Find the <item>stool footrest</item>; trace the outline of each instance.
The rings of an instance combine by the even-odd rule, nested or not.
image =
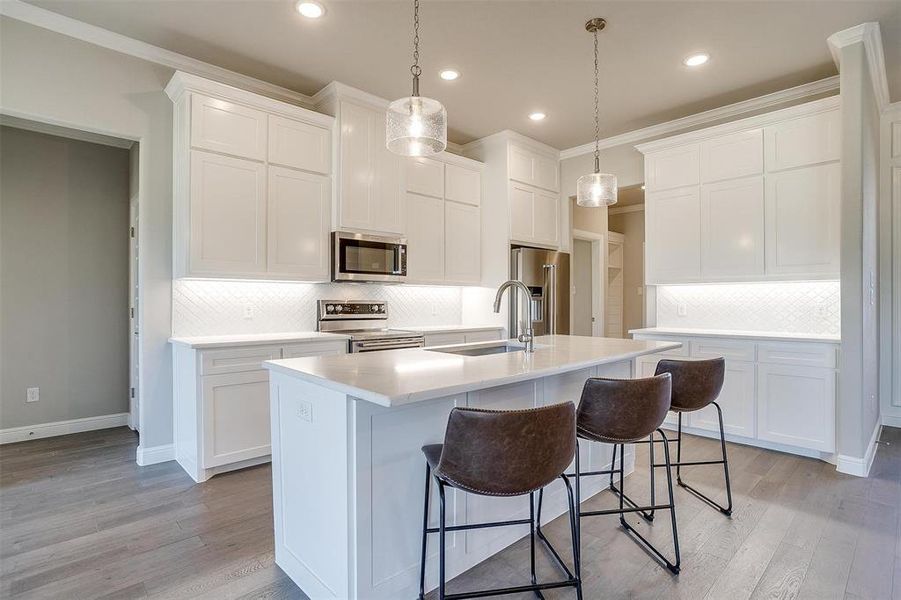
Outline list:
[[[501,595],[513,594],[550,589],[575,586],[578,581],[574,579],[564,581],[536,584],[493,589],[473,592],[468,592],[449,594],[444,595],[446,600],[460,600],[472,598],[480,598]]]
[[[532,521],[529,519],[520,519],[516,520],[493,522],[451,526],[447,526],[444,528],[446,532],[455,531],[470,530],[523,524],[530,525]],[[426,528],[426,533],[439,533],[439,528],[437,527]]]
[[[653,510],[668,510],[674,507],[670,504],[666,504],[664,505],[654,505],[629,507],[621,509],[618,508],[593,511],[588,511],[580,512],[580,516],[591,516],[617,514],[641,512],[645,512]]]
[[[714,465],[725,464],[726,461],[721,459],[719,460],[691,461],[687,461],[673,462],[671,464],[672,467],[683,466],[691,466]],[[652,467],[658,468],[662,468],[667,465],[664,463],[655,463]]]

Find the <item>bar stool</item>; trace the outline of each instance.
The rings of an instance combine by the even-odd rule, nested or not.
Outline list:
[[[679,573],[681,561],[668,444],[664,444],[665,461],[661,466],[666,466],[669,497],[668,504],[656,505],[653,499],[650,506],[638,506],[622,492],[624,484],[624,456],[625,444],[645,441],[656,431],[666,441],[666,435],[660,427],[670,407],[671,377],[668,373],[648,378],[623,380],[599,378],[588,378],[583,388],[577,416],[577,438],[581,440],[614,444],[614,452],[610,469],[582,472],[579,463],[579,453],[577,448],[575,462],[575,491],[577,502],[581,502],[581,477],[604,475],[619,475],[619,488],[610,487],[619,499],[619,508],[580,512],[580,518],[603,515],[618,514],[622,528],[655,556],[674,574]],[[673,563],[660,551],[626,521],[624,514],[634,512],[651,514],[655,510],[670,510],[674,555]],[[618,446],[620,454],[620,466],[616,469],[616,452]],[[539,492],[539,524],[542,497]]]
[[[723,387],[725,370],[725,358],[714,359],[693,361],[677,360],[661,360],[657,365],[656,374],[670,373],[672,380],[672,396],[670,410],[677,413],[678,418],[676,439],[664,442],[665,447],[669,442],[675,441],[677,445],[677,461],[671,464],[676,467],[677,484],[729,517],[732,513],[733,504],[724,432],[722,409],[716,401]],[[682,418],[683,413],[698,411],[712,404],[716,409],[718,415],[722,460],[685,461],[681,460]],[[727,506],[723,506],[682,480],[681,475],[681,467],[686,466],[713,465],[722,464],[727,498]],[[654,503],[654,469],[665,465],[654,463],[654,444],[652,435],[650,444],[651,480],[651,503]]]
[[[542,598],[541,590],[575,586],[578,599],[582,598],[579,560],[577,506],[572,487],[564,473],[575,453],[575,406],[570,402],[526,410],[502,411],[455,407],[450,413],[443,444],[426,445],[422,449],[426,459],[426,472],[420,572],[420,600],[425,596],[425,565],[428,534],[439,533],[439,600],[454,600],[533,591],[537,597]],[[531,560],[531,584],[512,587],[453,594],[446,594],[445,567],[445,538],[447,532],[526,524],[530,526]],[[567,488],[574,569],[570,571],[551,544],[545,539],[546,544],[567,578],[556,582],[538,583],[535,568],[535,536],[536,528],[534,494],[558,478],[562,478]],[[445,490],[447,486],[477,495],[506,497],[529,495],[530,518],[451,526],[446,525]],[[437,486],[439,499],[439,527],[428,527],[430,490],[430,480],[433,476]]]

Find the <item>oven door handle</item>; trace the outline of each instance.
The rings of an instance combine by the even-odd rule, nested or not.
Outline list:
[[[361,350],[389,349],[398,348],[409,348],[422,347],[424,344],[424,340],[420,338],[397,338],[399,339],[372,341],[361,341],[353,342],[353,348]]]

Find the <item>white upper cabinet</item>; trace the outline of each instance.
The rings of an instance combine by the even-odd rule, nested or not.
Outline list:
[[[329,174],[331,162],[330,140],[331,132],[326,128],[274,115],[269,115],[269,152],[268,159],[270,163],[322,174]]]
[[[510,179],[548,190],[555,191],[559,190],[559,160],[514,144],[510,145],[508,154]]]
[[[687,187],[669,191],[648,193],[646,197],[646,250],[647,280],[649,284],[656,284],[699,280],[701,271],[700,216],[700,199],[697,187]]]
[[[512,183],[511,182],[509,195],[510,199],[510,237],[514,240],[528,240],[533,237],[534,227],[534,216],[533,211],[535,191],[528,186]]]
[[[432,283],[443,282],[445,275],[445,203],[442,199],[411,193],[406,193],[406,208],[408,227],[407,239],[408,247],[408,279],[415,283]]]
[[[771,175],[767,177],[766,210],[766,258],[767,272],[773,275],[814,276],[831,275],[838,277],[840,266],[840,166],[837,162],[824,165],[793,170]]]
[[[701,182],[706,183],[755,175],[763,174],[763,132],[760,128],[728,135],[721,136],[702,142],[700,146],[700,160]]]
[[[481,228],[480,209],[474,206],[461,204],[450,201],[444,203],[445,215],[444,219],[446,247],[445,256],[445,275],[447,282],[466,284],[479,284],[481,271],[480,265],[481,257]]]
[[[840,160],[841,124],[839,109],[795,118],[766,127],[766,168],[771,172],[832,161]]]
[[[513,182],[510,186],[510,236],[513,241],[549,246],[555,246],[559,244],[559,200],[557,195],[534,187]]]
[[[645,160],[646,182],[646,189],[656,191],[699,184],[700,175],[699,168],[699,156],[700,152],[698,144],[690,144],[672,149],[660,151],[646,156]]]
[[[559,244],[560,229],[559,224],[559,198],[557,194],[547,192],[540,190],[534,194],[533,215],[533,233],[532,240],[540,244],[555,246]]]
[[[261,163],[192,149],[190,163],[191,176],[190,187],[190,271],[195,274],[232,274],[248,276],[263,274],[266,270],[266,167]]]
[[[441,162],[432,159],[420,157],[406,158],[404,162],[405,169],[406,191],[438,198],[442,198],[444,194],[445,180],[445,165]]]
[[[267,116],[264,112],[231,102],[194,93],[192,100],[191,119],[191,143],[193,147],[261,161],[266,158],[267,130]]]
[[[637,146],[645,154],[646,200],[646,280],[647,284],[814,279],[833,279],[839,277],[840,227],[839,99],[833,97]],[[700,251],[700,265],[696,259],[695,248]],[[695,207],[694,197],[700,197],[699,207]]]
[[[764,184],[762,176],[708,184],[701,187],[701,226],[700,230],[701,244],[701,273],[704,278],[738,279],[757,278],[764,275]]]
[[[268,246],[267,257],[268,271],[302,279],[325,280],[329,275],[329,248],[328,241],[329,229],[330,185],[327,177],[270,165],[268,181]]]
[[[481,175],[479,171],[468,169],[452,164],[447,164],[445,168],[445,177],[444,182],[445,186],[444,195],[447,200],[479,206],[481,202]]]
[[[343,100],[340,104],[340,150],[337,228],[392,234],[403,234],[404,228],[401,158],[388,151],[385,145],[385,112]]]

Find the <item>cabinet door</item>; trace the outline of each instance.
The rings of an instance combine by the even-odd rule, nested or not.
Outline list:
[[[699,144],[693,144],[685,146],[649,153],[645,158],[646,185],[648,190],[656,191],[698,184],[700,179],[699,162]]]
[[[508,152],[509,168],[509,175],[510,179],[549,190],[555,191],[559,189],[559,162],[553,158],[515,145],[511,145]]]
[[[718,137],[702,142],[700,146],[700,161],[701,181],[705,183],[763,174],[763,132],[760,128]]]
[[[444,203],[445,219],[445,277],[447,281],[458,283],[479,283],[481,271],[481,229],[480,208],[448,201]]]
[[[717,401],[723,411],[724,429],[726,433],[751,438],[755,438],[755,422],[756,416],[755,393],[756,380],[755,375],[755,366],[753,362],[727,360],[724,384]],[[719,423],[716,409],[712,405],[691,414],[691,426],[719,433]]]
[[[831,161],[840,160],[841,125],[840,112],[837,108],[827,112],[801,117],[766,127],[765,134],[765,158],[767,171],[771,172]]]
[[[269,148],[268,161],[271,163],[323,174],[329,174],[331,162],[330,141],[331,134],[328,129],[278,116],[269,115]]]
[[[755,278],[764,275],[764,189],[763,178],[759,176],[704,185],[701,189],[701,268],[704,279],[741,279],[749,277]]]
[[[371,117],[374,124],[375,135],[372,139],[373,146],[371,152],[374,159],[374,174],[370,229],[379,232],[401,234],[405,233],[405,199],[402,187],[403,181],[403,163],[401,157],[386,149],[386,119],[384,110],[376,110]]]
[[[537,191],[534,196],[533,211],[533,240],[538,243],[555,246],[559,244],[559,225],[558,221],[559,213],[559,200],[556,194],[549,193],[542,191]]]
[[[476,206],[480,205],[481,195],[481,172],[468,169],[455,165],[447,164],[445,170],[445,188],[444,195],[445,199]]]
[[[699,280],[700,274],[700,204],[698,187],[694,187],[648,194],[646,204],[646,248],[647,280],[648,284],[670,283]]]
[[[406,194],[407,214],[409,229],[407,236],[408,250],[408,280],[413,283],[428,283],[443,282],[445,275],[445,202],[441,199],[410,193]]]
[[[191,154],[190,214],[190,241],[191,273],[205,275],[259,275],[266,271],[266,183],[265,166],[261,163],[193,150]]]
[[[267,370],[254,371],[202,377],[202,420],[203,452],[200,466],[207,468],[233,463],[270,454],[269,384]]]
[[[839,273],[840,237],[840,164],[835,163],[813,167],[803,168],[767,176],[766,193],[766,273],[773,276],[800,275],[818,277],[837,277]]]
[[[532,241],[534,234],[534,215],[535,191],[528,186],[511,183],[510,188],[510,236],[513,240]]]
[[[559,188],[559,161],[551,157],[535,154],[533,158],[534,185],[548,190],[557,191]]]
[[[193,147],[263,161],[266,156],[266,144],[267,122],[266,113],[237,104],[214,98],[193,94],[191,100],[192,104],[191,119],[191,143]]]
[[[269,172],[268,217],[268,253],[267,270],[271,273],[290,276],[300,279],[327,280],[329,275],[329,253],[330,189],[328,177],[311,174],[275,166],[270,166]]]
[[[436,160],[420,157],[412,157],[404,159],[406,191],[438,198],[442,198],[444,194],[444,164]]]
[[[758,390],[758,439],[826,452],[833,452],[835,445],[835,372],[829,369],[768,364],[757,364]]]

